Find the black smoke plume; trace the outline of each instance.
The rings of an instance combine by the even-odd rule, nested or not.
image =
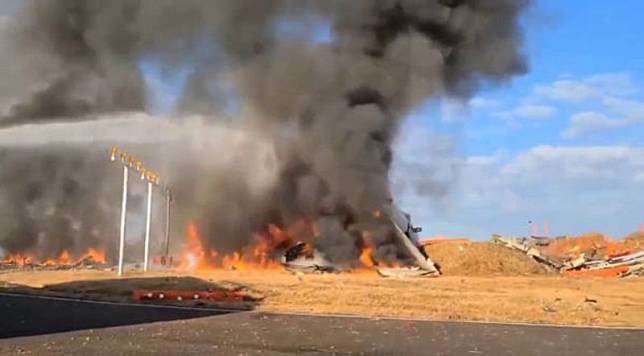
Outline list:
[[[16,18],[10,47],[16,50],[3,55],[9,63],[27,55],[29,59],[15,67],[30,74],[14,86],[0,87],[0,94],[10,103],[0,126],[86,120],[98,114],[113,116],[126,111],[145,111],[148,106],[145,82],[139,64],[152,58],[168,73],[179,67],[190,67],[185,89],[176,108],[177,116],[200,114],[212,125],[229,125],[275,147],[275,182],[260,193],[250,191],[247,175],[253,175],[248,151],[236,152],[234,146],[218,145],[222,151],[204,154],[230,156],[225,166],[208,170],[198,179],[175,165],[166,170],[183,201],[178,219],[197,219],[203,233],[215,247],[237,249],[251,239],[252,233],[266,228],[267,223],[287,224],[303,217],[316,219],[321,236],[315,242],[333,261],[355,260],[362,237],[355,227],[370,219],[390,198],[389,172],[393,158],[392,144],[407,113],[434,95],[467,97],[475,93],[481,82],[502,82],[526,71],[519,20],[529,1],[519,0],[183,0],[32,0]],[[100,192],[84,189],[83,179],[104,180],[103,176],[71,178],[74,161],[53,151],[38,164],[11,160],[12,173],[3,175],[0,181],[6,188],[2,204],[12,207],[14,229],[0,229],[0,244],[11,252],[72,244],[113,234],[100,230],[119,213],[109,208],[99,214],[98,206],[119,206],[105,201]],[[42,209],[34,212],[27,207],[49,199],[58,202],[44,223]],[[82,231],[70,240],[75,220],[90,222],[97,231]],[[383,251],[389,251],[386,234],[376,238]],[[228,113],[231,101],[238,104],[238,113]],[[87,159],[76,153],[81,170]],[[88,163],[90,172],[100,163]],[[98,215],[88,219],[89,210]]]

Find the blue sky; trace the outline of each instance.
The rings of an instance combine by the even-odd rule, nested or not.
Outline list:
[[[559,134],[568,127],[570,117],[575,113],[588,110],[597,111],[603,109],[596,96],[587,101],[553,100],[552,95],[537,95],[534,91],[540,86],[549,86],[558,81],[583,81],[597,75],[607,75],[616,76],[615,80],[629,81],[635,92],[622,97],[641,99],[638,86],[644,77],[644,46],[638,45],[644,32],[644,24],[640,16],[644,9],[644,3],[635,0],[615,2],[609,5],[599,2],[591,2],[576,0],[538,0],[523,20],[526,31],[526,49],[530,70],[528,74],[500,87],[488,87],[483,89],[471,104],[470,112],[462,114],[468,121],[463,127],[467,139],[463,148],[470,154],[493,154],[500,149],[515,153],[538,144],[608,144],[618,142],[632,142],[642,137],[642,127],[625,127],[607,135],[566,138]],[[436,125],[435,116],[442,114],[435,107],[415,115],[414,120],[431,125]],[[518,115],[502,115],[522,108]],[[528,109],[534,110],[534,116],[527,113]]]
[[[485,86],[468,102],[439,98],[416,110],[409,119],[398,141],[392,181],[401,204],[425,230],[426,235],[466,236],[483,240],[493,233],[522,235],[530,233],[529,220],[548,225],[552,235],[577,234],[592,231],[602,231],[614,236],[622,236],[637,229],[644,221],[644,48],[641,41],[644,36],[644,2],[637,0],[610,1],[566,0],[536,0],[522,20],[526,37],[525,49],[530,69],[527,74],[501,86]],[[152,112],[169,111],[173,97],[177,97],[191,70],[184,68],[170,75],[149,59],[141,63],[152,94]],[[303,28],[301,23],[284,22],[277,30],[286,35],[290,32],[311,31],[320,42],[329,38],[329,31],[313,20],[312,30]],[[5,0],[0,7],[0,15],[9,15],[19,7],[21,0]]]
[[[1,4],[0,7],[0,16],[5,15],[11,15],[15,13],[21,6],[23,2],[23,0],[3,0],[2,6]]]
[[[570,80],[577,81],[597,75],[622,75],[629,78],[634,89],[638,90],[636,83],[641,83],[644,73],[644,46],[637,45],[644,31],[640,15],[644,9],[644,3],[635,0],[606,3],[571,0],[564,1],[546,0],[539,2],[526,17],[524,22],[527,33],[526,51],[530,62],[530,74],[514,81],[511,85],[482,93],[481,97],[498,102],[503,106],[503,110],[492,110],[488,107],[474,109],[467,130],[470,134],[466,147],[470,153],[491,154],[498,148],[495,143],[494,136],[505,141],[504,149],[514,152],[539,144],[608,144],[632,141],[643,136],[643,128],[624,127],[617,136],[612,132],[608,135],[578,137],[573,139],[565,139],[559,134],[568,126],[568,118],[576,112],[602,110],[596,99],[585,101],[556,101],[550,96],[545,98],[535,95],[535,87],[552,85],[557,80]],[[511,111],[526,103],[535,107],[549,107],[557,110],[550,116],[543,114],[543,120],[523,120],[515,117],[511,123],[507,123],[492,134],[490,128],[500,123],[494,113],[500,111]],[[484,136],[477,135],[478,130],[488,131]]]
[[[644,33],[644,2],[634,0],[614,2],[571,0],[537,0],[523,19],[526,36],[525,52],[529,60],[530,73],[500,87],[486,87],[466,105],[445,100],[414,113],[401,140],[399,162],[394,179],[403,202],[429,234],[488,238],[490,233],[525,234],[530,233],[529,220],[548,226],[551,234],[575,234],[590,231],[602,231],[618,237],[636,230],[644,221],[644,199],[639,198],[644,191],[644,158],[642,148],[644,132],[644,47],[640,43]],[[448,195],[421,194],[406,182],[410,162],[421,172],[411,179],[426,183],[426,171],[444,171],[435,182],[449,187]],[[433,135],[437,144],[414,144],[411,139],[422,140]]]

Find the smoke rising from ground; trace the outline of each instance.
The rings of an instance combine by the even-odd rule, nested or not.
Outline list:
[[[268,223],[287,224],[303,216],[319,218],[321,237],[315,243],[335,261],[355,259],[361,236],[351,226],[363,222],[391,198],[389,172],[393,156],[391,146],[406,113],[434,95],[471,96],[482,81],[502,82],[527,70],[520,49],[522,40],[518,20],[528,1],[504,0],[335,0],[325,1],[275,0],[186,1],[160,0],[38,0],[30,2],[15,21],[14,52],[3,54],[2,63],[18,63],[30,75],[12,77],[16,85],[0,87],[0,96],[13,99],[0,125],[85,120],[92,115],[146,110],[146,85],[138,64],[151,57],[169,71],[181,66],[191,70],[176,113],[204,115],[214,121],[224,115],[231,100],[239,103],[241,108],[232,125],[273,144],[279,169],[276,183],[261,194],[248,194],[247,181],[239,177],[249,173],[242,162],[253,159],[231,146],[209,154],[231,156],[225,172],[199,178],[176,174],[177,191],[198,185],[201,199],[186,207],[213,245],[237,248]],[[38,200],[46,195],[24,193],[32,174],[48,175],[67,168],[58,164],[35,166],[3,178],[25,194],[4,195],[5,205],[21,206],[31,199]],[[41,189],[56,189],[70,205],[86,212],[98,199],[85,199],[82,193],[66,194],[44,182]],[[299,31],[311,24],[330,25],[330,38],[318,40],[316,30]],[[26,232],[0,238],[5,249],[12,250]],[[377,238],[385,252],[387,234]],[[17,216],[18,225],[30,225]],[[280,28],[295,28],[285,35]]]
[[[102,247],[114,258],[117,251],[122,172],[120,163],[109,161],[109,154],[112,144],[133,153],[150,167],[154,168],[173,189],[178,208],[175,215],[177,237],[187,222],[198,217],[214,197],[226,196],[229,187],[223,183],[234,175],[237,186],[244,187],[243,191],[236,190],[240,199],[257,200],[274,186],[278,168],[272,146],[259,138],[242,131],[217,127],[208,127],[185,120],[179,124],[144,115],[121,115],[116,117],[111,115],[94,120],[74,123],[53,123],[34,126],[21,126],[0,130],[0,166],[12,168],[0,170],[0,206],[1,246],[9,253],[27,252],[42,257],[55,257],[67,249],[73,254],[82,254],[90,247]],[[144,208],[146,185],[136,174],[132,172],[129,185],[128,242],[140,248],[128,249],[131,258],[140,258],[145,212]],[[163,189],[155,188],[153,199],[153,251],[163,251],[164,199]],[[233,219],[232,208],[218,210],[216,214],[242,226],[246,221]],[[176,238],[176,244],[181,244],[184,239]],[[212,154],[229,150],[230,154]]]

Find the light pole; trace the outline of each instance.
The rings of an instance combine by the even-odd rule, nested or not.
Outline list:
[[[166,223],[165,230],[165,254],[164,259],[166,267],[171,265],[169,259],[170,234],[171,205],[172,201],[172,193],[169,187],[165,187],[166,199],[166,212],[165,223]]]
[[[120,231],[119,250],[118,273],[119,276],[122,276],[123,272],[124,246],[125,237],[126,231],[126,221],[127,207],[128,185],[128,178],[129,170],[127,166],[123,166],[123,181],[122,204],[121,210]]]
[[[149,246],[150,240],[151,218],[152,194],[152,183],[148,181],[147,198],[147,205],[146,222],[146,226],[144,248],[144,272],[147,272],[149,267]]]
[[[119,248],[118,275],[122,277],[123,271],[124,249],[125,242],[126,224],[129,168],[132,168],[141,174],[141,179],[146,180],[148,184],[147,195],[146,228],[144,246],[144,272],[147,272],[149,267],[149,250],[151,223],[152,193],[153,185],[159,185],[160,181],[159,175],[145,168],[142,162],[126,152],[121,150],[116,147],[112,147],[110,159],[115,162],[118,157],[124,168],[122,205]]]

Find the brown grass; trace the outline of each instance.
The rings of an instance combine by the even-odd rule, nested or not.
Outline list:
[[[221,285],[244,285],[266,297],[258,309],[265,311],[279,312],[353,314],[375,317],[408,317],[447,320],[468,320],[614,326],[635,326],[644,327],[644,279],[574,279],[548,276],[516,277],[469,277],[447,276],[438,278],[401,280],[380,278],[373,274],[307,275],[294,275],[280,271],[218,271],[194,275],[204,280]],[[0,274],[0,286],[3,282],[42,288],[46,284],[55,284],[83,280],[109,280],[115,277],[112,272],[21,272]],[[141,288],[136,279],[128,279],[127,288],[117,287],[118,281],[113,281],[115,293],[123,297],[129,289]],[[110,299],[110,288],[102,288],[103,296],[93,296],[100,299]],[[163,277],[169,274],[149,274],[145,277]],[[141,277],[139,273],[128,277]]]

